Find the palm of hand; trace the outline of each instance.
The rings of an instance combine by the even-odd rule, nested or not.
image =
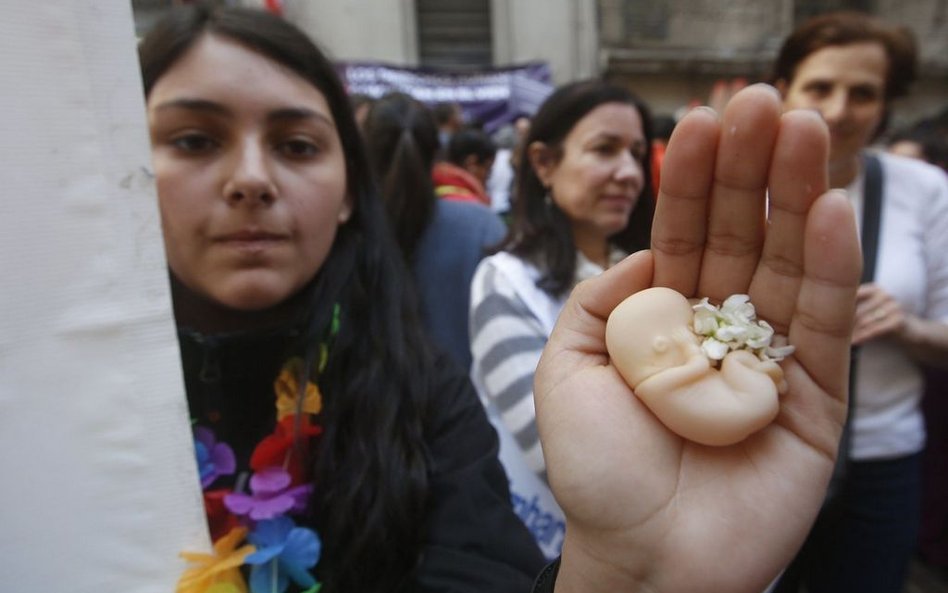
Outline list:
[[[552,487],[568,518],[564,569],[578,559],[598,568],[603,583],[640,583],[646,591],[694,591],[697,582],[707,591],[761,591],[797,550],[822,500],[844,417],[848,342],[860,255],[851,211],[843,198],[825,191],[826,135],[822,124],[813,115],[798,113],[780,117],[776,97],[757,86],[737,95],[719,125],[710,113],[694,113],[680,123],[667,152],[650,253],[640,253],[574,291],[538,367],[535,389],[538,421]],[[798,353],[783,363],[789,388],[775,423],[731,447],[707,447],[688,442],[667,430],[636,397],[609,362],[603,339],[607,315],[626,295],[651,286],[669,286],[688,296],[708,296],[719,301],[732,293],[749,292],[760,316],[788,334]],[[763,197],[769,186],[770,224],[765,231]]]

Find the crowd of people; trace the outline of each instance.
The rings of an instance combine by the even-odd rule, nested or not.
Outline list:
[[[863,14],[835,13],[807,21],[785,41],[771,83],[742,86],[724,107],[689,110],[661,143],[661,186],[655,184],[653,117],[644,101],[625,88],[595,79],[564,84],[549,96],[502,155],[487,133],[459,123],[458,109],[428,106],[401,92],[374,99],[348,96],[330,61],[306,35],[279,17],[251,9],[178,6],[140,42],[140,57],[175,314],[209,525],[218,561],[186,569],[179,591],[342,591],[742,591],[899,593],[916,546],[922,489],[924,367],[948,363],[948,183],[944,171],[920,161],[866,150],[880,138],[894,99],[907,93],[914,74],[914,45],[904,32]],[[759,313],[797,349],[783,364],[787,384],[776,421],[735,446],[711,447],[684,440],[657,421],[612,366],[605,345],[605,321],[621,299],[655,285],[719,303],[732,294],[749,294]],[[521,464],[553,499],[563,535],[551,559],[534,528],[512,501],[510,471]],[[494,167],[511,168],[500,209],[487,191]]]

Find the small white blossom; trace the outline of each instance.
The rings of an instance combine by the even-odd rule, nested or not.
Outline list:
[[[742,342],[747,340],[749,336],[749,327],[735,324],[730,320],[726,320],[715,333],[714,337],[723,342]]]
[[[703,341],[701,346],[702,350],[709,359],[717,361],[723,360],[723,359],[730,349],[729,345],[714,338],[708,338]]]
[[[794,352],[794,346],[790,345],[786,336],[779,335],[775,335],[770,345],[765,349],[765,353],[771,360],[781,360]]]
[[[697,334],[705,336],[713,335],[717,331],[718,327],[717,317],[714,310],[698,309],[696,305],[693,324],[694,330]]]
[[[722,360],[728,352],[743,349],[751,351],[762,360],[770,360],[779,361],[793,353],[794,347],[788,344],[786,337],[775,335],[773,327],[765,321],[756,319],[756,311],[747,294],[738,294],[728,297],[719,308],[711,304],[706,297],[693,304],[694,316],[693,327],[696,334],[703,337],[701,348],[708,358],[716,362]]]

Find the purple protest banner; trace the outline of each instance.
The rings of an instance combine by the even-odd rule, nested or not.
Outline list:
[[[404,92],[429,105],[445,102],[456,102],[461,106],[466,122],[480,124],[490,134],[520,115],[532,115],[553,89],[550,68],[545,62],[532,62],[520,65],[468,72],[448,72],[440,70],[401,67],[375,62],[345,62],[336,65],[350,93],[360,93],[375,98],[392,91]]]

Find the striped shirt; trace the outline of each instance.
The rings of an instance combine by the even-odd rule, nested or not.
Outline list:
[[[546,481],[545,466],[537,429],[533,395],[533,378],[539,358],[568,295],[557,298],[535,286],[541,272],[533,265],[506,252],[501,252],[481,260],[472,280],[470,326],[472,357],[472,379],[485,405],[494,407],[503,424],[512,435],[522,451],[526,465]],[[603,269],[578,253],[576,282],[600,274]]]

